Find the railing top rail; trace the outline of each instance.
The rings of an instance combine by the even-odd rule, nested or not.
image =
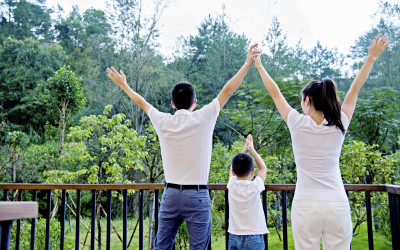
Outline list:
[[[133,184],[39,184],[17,183],[0,183],[0,189],[19,189],[42,190],[55,190],[53,189],[62,190],[125,190],[129,189],[142,190],[150,190],[157,189],[159,190],[164,189],[164,184],[153,184],[149,183]],[[353,184],[346,184],[345,187],[346,191],[370,191],[387,192],[396,194],[400,194],[400,186],[392,185],[375,185]],[[294,191],[296,186],[295,184],[265,184],[265,190],[280,191]],[[209,190],[226,190],[226,184],[209,184]]]
[[[386,190],[388,193],[397,194],[395,195],[400,195],[400,186],[396,185],[385,185]]]

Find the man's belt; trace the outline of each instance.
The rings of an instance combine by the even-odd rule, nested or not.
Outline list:
[[[165,187],[169,188],[182,189],[180,190],[185,189],[198,189],[196,190],[203,189],[208,189],[208,185],[182,185],[170,183],[165,183]]]

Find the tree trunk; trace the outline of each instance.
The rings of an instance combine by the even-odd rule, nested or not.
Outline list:
[[[60,130],[60,134],[59,151],[59,156],[62,156],[63,154],[64,149],[63,147],[65,130],[66,126],[66,120],[65,118],[67,106],[67,102],[64,101],[62,104],[62,106],[60,112],[59,124]]]

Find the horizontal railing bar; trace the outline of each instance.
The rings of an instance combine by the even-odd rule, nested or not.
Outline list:
[[[17,183],[0,183],[0,189],[20,189],[43,190],[125,190],[129,189],[142,190],[160,190],[164,189],[164,184],[153,184],[149,183],[135,184],[39,184]],[[400,186],[390,185],[378,185],[356,184],[345,184],[345,191],[385,191],[396,194],[400,194]],[[265,190],[280,191],[294,191],[297,184],[265,184]],[[227,190],[226,184],[208,184],[210,190]]]

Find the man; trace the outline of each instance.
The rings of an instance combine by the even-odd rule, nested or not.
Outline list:
[[[182,82],[175,85],[172,91],[172,106],[177,110],[174,115],[160,112],[150,104],[141,96],[130,88],[126,81],[126,77],[122,71],[118,72],[113,68],[107,70],[108,77],[126,93],[149,117],[157,133],[160,143],[165,178],[166,182],[159,213],[159,226],[154,245],[154,249],[172,249],[177,232],[182,222],[185,220],[188,228],[190,249],[206,249],[211,236],[211,205],[207,185],[210,166],[212,146],[212,135],[219,112],[239,86],[254,60],[260,53],[257,49],[257,44],[250,46],[246,62],[232,79],[227,82],[217,97],[210,103],[199,110],[194,111],[197,101],[194,88],[190,83]]]

